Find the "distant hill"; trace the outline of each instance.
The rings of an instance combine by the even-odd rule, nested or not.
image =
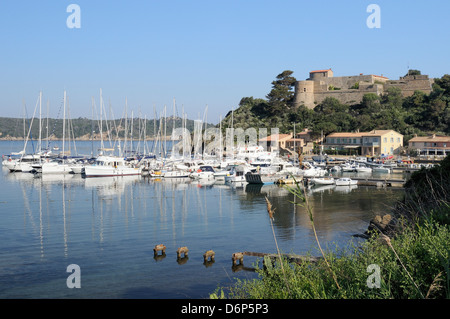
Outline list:
[[[127,125],[124,118],[112,120],[106,120],[102,121],[102,130],[105,137],[110,130],[112,138],[118,137],[124,138],[125,126],[127,126],[128,138],[131,138],[131,132],[133,132],[133,139],[144,138],[144,127],[146,139],[152,139],[155,135],[165,136],[163,135],[171,136],[174,118],[168,117],[165,119],[148,119],[146,120],[137,118],[131,119],[127,119]],[[36,140],[39,136],[39,118],[31,119],[0,117],[0,139],[7,140],[22,139],[28,135],[29,128],[31,127],[30,138]],[[66,138],[70,132],[70,137],[76,139],[83,139],[87,140],[91,139],[91,132],[94,132],[94,139],[100,139],[100,125],[99,121],[86,118],[78,118],[74,119],[66,120]],[[62,139],[63,135],[63,119],[52,119],[43,118],[41,122],[41,132],[42,138],[46,138],[48,133],[49,139]],[[186,127],[192,134],[194,131],[194,120],[186,119]],[[175,117],[175,127],[180,129],[183,120],[179,117]],[[214,127],[214,124],[208,124],[207,127]]]

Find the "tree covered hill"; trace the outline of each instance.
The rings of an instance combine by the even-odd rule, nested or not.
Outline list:
[[[403,97],[399,88],[390,88],[382,97],[372,93],[365,94],[361,103],[351,105],[342,103],[334,98],[327,98],[313,109],[309,109],[304,106],[294,108],[292,104],[296,79],[292,76],[293,72],[288,70],[278,75],[272,83],[272,90],[267,94],[266,99],[261,98],[247,97],[242,98],[237,109],[227,114],[222,123],[222,127],[239,127],[245,129],[251,127],[268,129],[278,127],[281,134],[291,132],[295,123],[297,132],[307,127],[319,136],[323,130],[324,135],[334,132],[357,131],[369,131],[375,129],[393,129],[404,135],[405,142],[415,135],[437,134],[450,135],[450,74],[435,79],[430,95],[417,90],[411,97]]]
[[[174,120],[173,116],[166,119],[149,119],[145,120],[140,118],[128,119],[103,120],[101,126],[105,136],[109,130],[111,138],[119,137],[124,139],[125,127],[128,133],[127,137],[131,139],[131,131],[133,139],[144,139],[144,127],[146,138],[153,138],[156,136],[171,136]],[[0,117],[0,139],[22,139],[27,136],[35,140],[39,138],[39,118],[32,119],[12,118]],[[91,132],[93,132],[94,139],[99,139],[100,125],[99,121],[86,118],[76,118],[74,119],[66,120],[65,129],[66,138],[83,139],[91,139]],[[49,139],[62,139],[63,135],[63,120],[42,118],[41,123],[41,136],[45,139],[48,133]],[[194,120],[185,120],[185,124],[181,117],[175,117],[175,127],[180,128],[183,124],[190,132],[194,132]],[[213,124],[208,124],[208,128],[214,126]],[[29,132],[30,126],[32,131]]]

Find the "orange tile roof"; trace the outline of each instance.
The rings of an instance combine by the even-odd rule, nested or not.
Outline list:
[[[409,140],[409,142],[450,142],[450,136],[423,136],[419,137],[415,137]]]
[[[373,76],[383,78],[388,79],[390,79],[384,76],[376,75],[371,75]]]
[[[337,133],[332,133],[327,136],[327,138],[330,137],[362,137],[362,136],[367,133],[361,132],[358,133],[354,132],[335,132]]]
[[[324,70],[318,70],[310,71],[310,73],[318,73],[331,71],[331,67],[330,69]]]

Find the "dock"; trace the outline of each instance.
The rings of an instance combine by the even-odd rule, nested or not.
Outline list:
[[[407,180],[401,179],[391,179],[387,178],[383,179],[378,178],[358,177],[351,177],[351,179],[359,181],[358,182],[357,186],[366,186],[387,187],[403,187],[406,181]]]

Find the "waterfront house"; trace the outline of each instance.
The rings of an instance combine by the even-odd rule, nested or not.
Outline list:
[[[339,151],[354,155],[378,156],[387,155],[395,155],[399,154],[403,146],[403,135],[393,130],[375,130],[368,132],[340,132],[332,133],[327,136],[324,145],[324,149],[338,150]]]
[[[362,144],[361,155],[377,156],[384,155],[399,155],[402,149],[403,145],[403,135],[393,130],[373,130],[373,131],[362,134]]]
[[[324,143],[324,150],[335,150],[349,154],[357,155],[361,155],[362,141],[362,137],[363,133],[357,132],[335,132],[337,133],[332,133],[327,136]]]
[[[272,152],[274,151],[278,151],[281,149],[285,149],[286,147],[286,142],[290,139],[292,138],[292,134],[273,134],[262,139],[261,137],[259,140],[260,144],[265,144],[265,149]]]
[[[287,134],[274,134],[266,137],[259,140],[260,142],[265,143],[267,150],[275,149],[273,143],[277,142],[277,150],[282,150],[287,151],[294,155],[294,153],[307,154],[311,154],[313,150],[314,143],[320,142],[320,139],[314,139],[312,135],[312,130],[306,129],[296,134],[295,138],[293,133]]]
[[[416,136],[408,141],[408,145],[409,149],[416,149],[419,155],[441,155],[445,156],[450,154],[450,136],[438,136],[434,134],[430,136]]]

